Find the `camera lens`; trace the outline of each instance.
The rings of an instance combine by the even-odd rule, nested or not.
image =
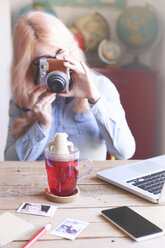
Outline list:
[[[68,82],[68,79],[65,73],[58,71],[55,71],[48,73],[46,78],[45,81],[46,84],[48,89],[52,92],[59,93],[64,91]]]

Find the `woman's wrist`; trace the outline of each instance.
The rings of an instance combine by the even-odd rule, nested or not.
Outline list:
[[[88,98],[88,102],[91,104],[94,104],[99,100],[100,96],[99,94],[96,96]]]
[[[49,129],[50,128],[52,124],[52,120],[50,121],[45,121],[47,122],[42,121],[38,121],[39,124],[42,129]]]

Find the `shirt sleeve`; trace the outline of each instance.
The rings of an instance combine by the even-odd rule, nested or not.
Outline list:
[[[120,97],[118,92],[115,86],[109,79],[104,76],[100,75],[98,78],[98,86],[101,93],[100,99],[91,107],[91,111],[93,112],[101,133],[105,140],[108,152],[112,155],[117,159],[127,159],[132,157],[135,151],[135,141],[126,120],[125,113],[120,101]]]
[[[38,123],[39,122],[35,122],[27,132],[16,141],[16,150],[19,160],[28,161],[35,161],[43,152],[46,146],[48,140],[49,134],[50,129],[41,129],[41,128]]]
[[[48,138],[50,129],[43,129],[42,130],[38,123],[39,122],[35,122],[25,134],[20,137],[20,138],[16,139],[12,137],[11,132],[13,128],[13,123],[15,118],[20,118],[21,116],[21,112],[17,107],[13,101],[12,100],[10,101],[9,116],[8,134],[7,141],[5,151],[5,160],[21,160],[26,161],[24,160],[32,161],[37,160],[37,159],[43,152],[47,143]]]

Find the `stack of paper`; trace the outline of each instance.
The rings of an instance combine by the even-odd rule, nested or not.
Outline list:
[[[32,230],[33,230],[34,227],[35,226],[22,219],[21,218],[14,215],[9,212],[7,212],[1,215],[0,216],[0,247],[10,242],[19,238],[24,235],[28,232]]]

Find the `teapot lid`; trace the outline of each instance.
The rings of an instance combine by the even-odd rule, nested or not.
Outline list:
[[[48,150],[53,152],[54,154],[65,155],[69,154],[74,151],[74,147],[73,143],[67,140],[68,134],[66,133],[55,133],[54,137],[55,137],[54,141],[50,142],[48,145]]]

